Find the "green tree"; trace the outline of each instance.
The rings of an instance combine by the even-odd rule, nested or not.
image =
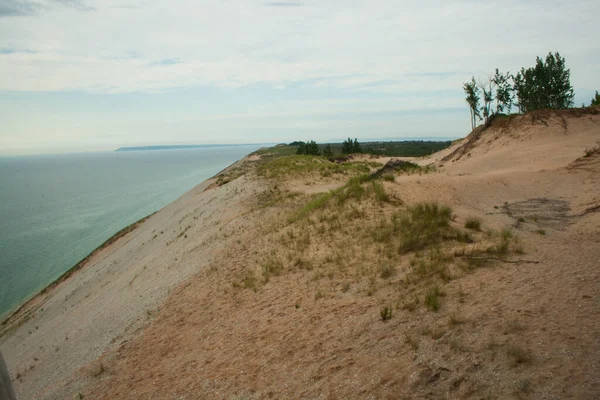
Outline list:
[[[306,153],[304,154],[310,155],[314,155],[319,156],[320,154],[320,150],[317,144],[314,140],[310,140],[312,141],[307,142],[306,147]]]
[[[306,154],[306,143],[305,143],[301,141],[299,142],[295,142],[293,143],[298,143],[298,148],[296,152],[297,155],[301,155]]]
[[[479,89],[475,81],[473,76],[471,82],[467,82],[463,84],[463,88],[467,97],[465,99],[468,104],[470,109],[472,130],[476,125],[476,118],[482,119],[481,118],[479,110],[479,103],[480,99],[479,94]]]
[[[590,106],[600,106],[600,95],[597,90],[595,93],[595,97],[593,98],[592,98]]]
[[[514,98],[512,85],[510,81],[512,77],[509,71],[505,74],[500,73],[498,68],[496,68],[494,76],[492,77],[492,81],[496,88],[496,113],[503,113],[505,110],[508,115],[512,107],[513,102]]]
[[[362,153],[362,148],[360,144],[357,140],[357,138],[355,138],[353,143],[352,150],[353,153]]]
[[[491,109],[491,105],[494,98],[494,86],[491,78],[488,78],[487,82],[481,81],[478,84],[478,85],[482,92],[483,96],[483,106],[481,110],[486,124],[493,113]]]
[[[320,151],[318,146],[316,142],[313,140],[306,142],[297,142],[299,143],[298,148],[296,152],[297,155],[320,155]]]
[[[327,144],[324,149],[323,152],[323,156],[328,157],[332,157],[333,155],[333,153],[330,144]]]
[[[341,150],[343,154],[350,154],[353,152],[354,144],[351,138],[348,138],[347,140],[342,143],[342,147]]]
[[[536,66],[526,69],[522,68],[520,72],[514,77],[514,89],[518,100],[517,104],[521,112],[526,112],[539,109],[560,109],[572,107],[574,103],[574,92],[570,82],[570,70],[566,68],[565,58],[564,60],[557,51],[554,55],[550,52],[543,61],[540,57],[536,57]]]

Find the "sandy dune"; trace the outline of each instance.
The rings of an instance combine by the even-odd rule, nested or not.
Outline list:
[[[261,178],[254,169],[220,187],[206,181],[95,256],[85,268],[29,304],[2,328],[1,347],[12,374],[19,398],[171,398],[481,398],[590,399],[600,397],[600,213],[600,150],[591,151],[600,141],[600,108],[585,111],[543,112],[495,122],[487,129],[479,128],[452,148],[417,161],[421,166],[436,162],[437,172],[395,176],[395,180],[382,182],[390,199],[380,203],[367,191],[363,198],[291,223],[290,216],[309,199],[304,197],[343,185],[343,179],[328,180],[315,176],[276,182]],[[397,211],[422,201],[435,201],[453,207],[453,229],[463,230],[467,217],[479,217],[483,229],[469,233],[473,241],[443,243],[439,248],[401,254],[372,239],[381,225]],[[468,264],[460,254],[496,242],[502,229],[511,229],[511,250],[486,265]],[[415,264],[433,259],[435,253],[449,255],[444,279],[436,275],[415,282]],[[426,308],[423,298],[433,285],[441,287],[441,307],[435,312]],[[389,304],[393,309],[392,319],[382,323],[379,310]]]

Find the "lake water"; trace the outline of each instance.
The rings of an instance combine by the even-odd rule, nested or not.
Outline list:
[[[187,149],[12,157],[0,157],[0,316],[4,316],[10,311],[61,275],[119,230],[163,207],[206,179],[261,146],[230,146]]]

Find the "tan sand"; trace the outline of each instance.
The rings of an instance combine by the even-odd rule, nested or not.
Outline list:
[[[438,162],[437,173],[396,176],[395,182],[383,182],[392,200],[384,204],[366,201],[343,208],[344,222],[326,221],[326,215],[290,224],[288,218],[303,201],[302,195],[284,201],[277,197],[289,192],[276,187],[309,194],[335,189],[337,182],[303,178],[275,184],[259,177],[252,171],[220,187],[205,182],[144,222],[139,227],[95,256],[87,266],[30,304],[4,327],[0,344],[12,374],[18,398],[145,398],[480,398],[590,399],[600,397],[600,204],[600,150],[583,157],[600,139],[600,114],[597,109],[581,115],[569,112],[529,115],[502,122],[418,163]],[[449,281],[410,282],[410,260],[420,255],[400,256],[372,242],[370,233],[381,218],[420,201],[436,201],[453,207],[456,228],[462,228],[468,216],[480,217],[484,230],[510,228],[524,250],[498,256],[501,260],[473,270],[459,269],[461,260],[452,260]],[[422,304],[424,292],[435,282],[445,293],[439,312],[430,311]],[[387,322],[380,321],[380,308],[392,304],[394,316]],[[395,274],[384,278],[377,268],[392,262]],[[472,233],[477,244],[493,240],[483,232]],[[264,274],[278,260],[284,270]]]

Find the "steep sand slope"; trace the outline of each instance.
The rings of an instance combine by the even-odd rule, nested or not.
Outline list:
[[[388,197],[379,195],[370,182],[348,187],[314,208],[315,194],[342,185],[347,178],[330,178],[323,174],[267,179],[253,171],[218,188],[193,190],[97,256],[90,265],[42,298],[44,309],[2,337],[2,349],[14,375],[21,373],[15,387],[23,398],[65,398],[81,395],[85,398],[509,398],[584,399],[600,397],[600,163],[600,150],[590,151],[600,139],[600,114],[597,109],[580,112],[545,112],[496,122],[486,130],[479,129],[449,150],[428,160],[440,163],[435,173],[400,174],[381,183]],[[417,250],[401,251],[406,234],[397,229],[394,214],[422,201],[434,201],[452,206],[454,217],[442,238]],[[479,217],[482,231],[464,229],[467,217]],[[384,305],[393,307],[393,317],[383,323],[379,312]],[[435,311],[428,300],[434,289],[439,306]]]
[[[177,285],[202,269],[225,246],[225,242],[215,239],[230,220],[240,218],[238,203],[252,197],[261,187],[247,184],[243,178],[227,186],[205,191],[211,181],[205,182],[155,214],[137,228],[97,254],[80,270],[56,287],[31,301],[2,327],[1,349],[13,374],[17,395],[20,399],[39,398],[64,398],[61,392],[55,392],[71,374],[94,360],[109,348],[114,348],[151,319],[154,311]]]

